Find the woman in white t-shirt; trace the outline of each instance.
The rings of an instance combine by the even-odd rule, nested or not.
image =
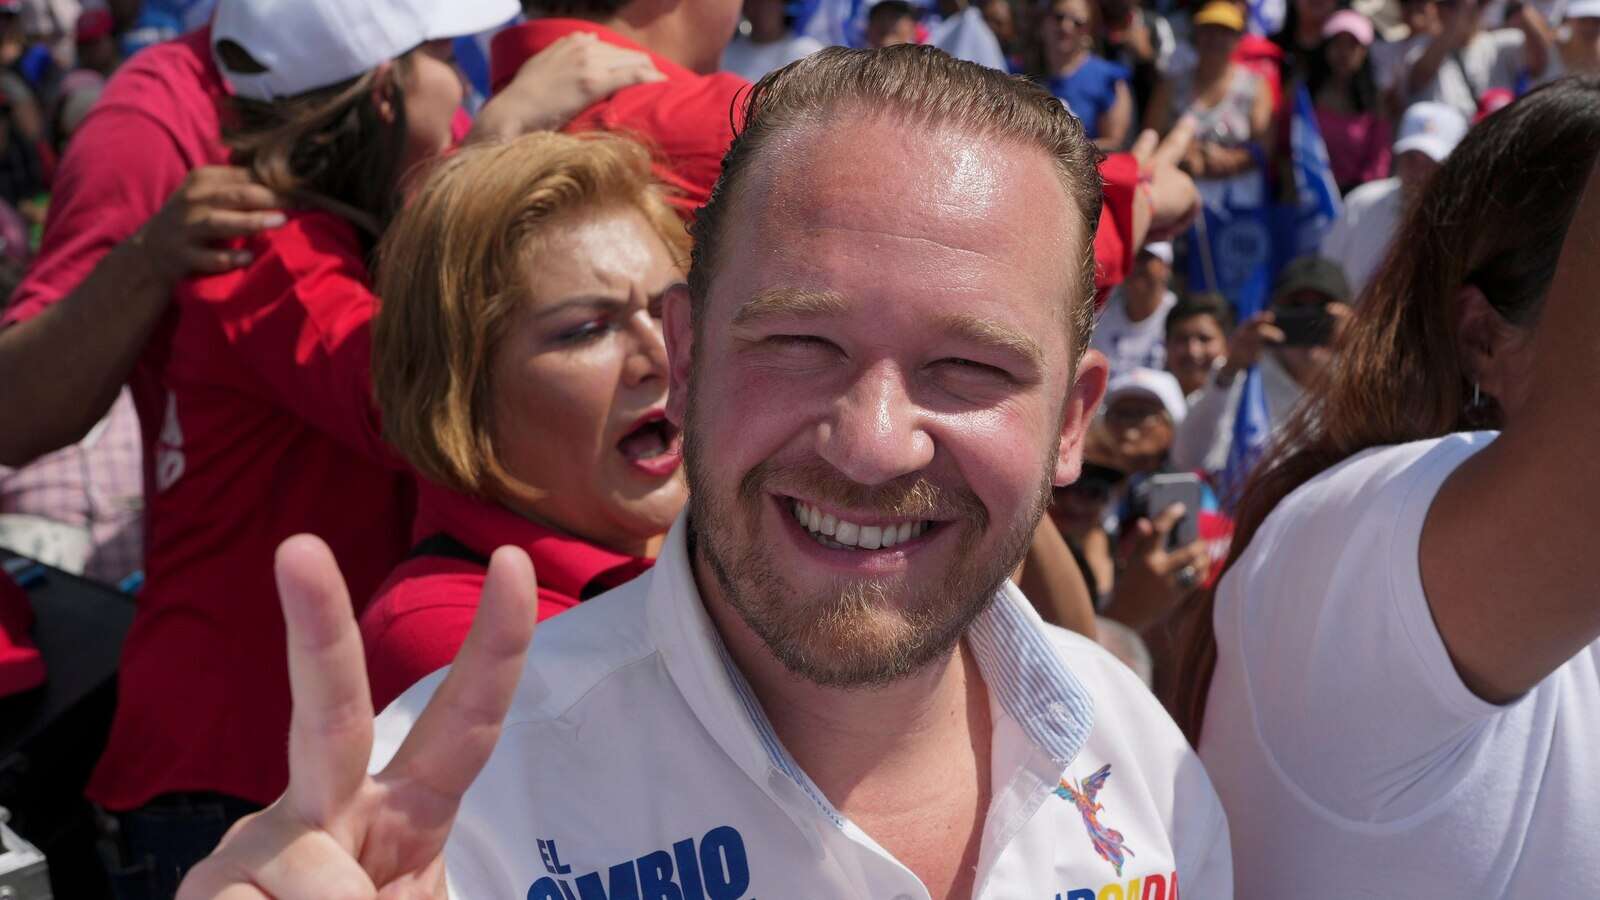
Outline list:
[[[1449,898],[1593,897],[1600,881],[1600,561],[1593,530],[1600,499],[1600,289],[1600,79],[1588,76],[1544,87],[1489,118],[1465,138],[1407,217],[1400,241],[1414,251],[1389,258],[1341,341],[1338,361],[1251,477],[1238,513],[1234,551],[1214,593],[1198,604],[1179,716],[1197,744],[1229,816],[1240,900],[1374,896]]]

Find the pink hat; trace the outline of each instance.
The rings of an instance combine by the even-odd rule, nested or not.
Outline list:
[[[1352,35],[1364,47],[1371,45],[1374,39],[1374,31],[1372,23],[1367,17],[1356,11],[1347,9],[1339,11],[1329,17],[1322,31],[1322,37],[1328,40],[1341,33]]]

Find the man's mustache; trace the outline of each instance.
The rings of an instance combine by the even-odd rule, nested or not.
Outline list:
[[[943,487],[916,472],[878,485],[864,485],[843,476],[836,468],[821,460],[781,465],[770,460],[756,465],[742,478],[739,490],[740,499],[753,502],[768,493],[790,496],[822,504],[879,514],[884,517],[944,521],[969,521],[980,529],[987,528],[989,518],[986,508],[974,493],[966,487]]]

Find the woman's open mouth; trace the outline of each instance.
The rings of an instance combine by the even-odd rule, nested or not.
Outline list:
[[[681,434],[678,428],[667,420],[663,412],[656,411],[640,419],[617,443],[617,449],[630,464],[642,472],[653,477],[664,477],[674,474],[681,465]]]

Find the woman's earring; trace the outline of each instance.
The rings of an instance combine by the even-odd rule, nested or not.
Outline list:
[[[1482,404],[1480,384],[1475,380],[1473,388],[1473,393],[1471,405],[1472,408],[1479,408]]]

